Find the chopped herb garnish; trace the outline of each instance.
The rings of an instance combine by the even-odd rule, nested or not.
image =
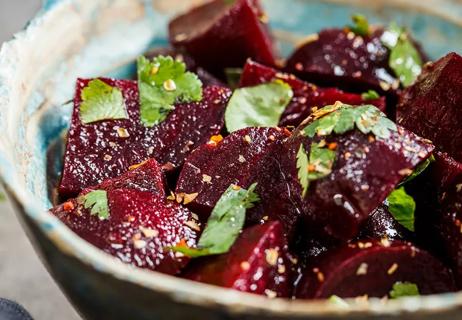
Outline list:
[[[109,85],[100,79],[95,79],[90,81],[86,87],[82,89],[81,96],[82,101],[80,105],[80,118],[83,123],[87,124],[103,120],[127,119],[128,117],[123,96],[120,89]]]
[[[170,249],[176,252],[180,252],[190,257],[197,257],[227,253],[234,243],[243,227],[246,215],[246,210],[253,207],[254,204],[260,200],[258,195],[254,191],[257,183],[253,183],[247,190],[234,185],[232,185],[224,192],[215,206],[207,222],[207,225],[202,234],[198,242],[197,248],[191,248],[183,245],[174,247]]]
[[[397,299],[403,297],[415,296],[419,296],[420,295],[418,287],[416,284],[408,282],[397,282],[395,283],[394,283],[393,287],[389,294],[391,299]]]
[[[413,180],[414,179],[426,170],[431,163],[435,161],[435,157],[432,155],[424,161],[415,168],[412,174],[407,177],[406,178],[405,180],[400,183],[400,185],[403,185]]]
[[[202,98],[202,83],[195,74],[187,71],[184,63],[176,60],[169,56],[157,56],[151,61],[141,55],[138,60],[138,83],[140,99],[140,113],[141,119],[144,125],[149,127],[157,124],[163,121],[174,108],[174,104],[178,102],[189,102],[200,101]]]
[[[394,190],[387,198],[388,209],[398,223],[399,223],[407,229],[413,232],[415,230],[414,227],[416,203],[412,197],[405,192],[404,186]]]
[[[366,101],[371,100],[375,100],[380,98],[380,95],[374,90],[368,90],[368,91],[361,94],[361,98]]]
[[[243,70],[242,68],[225,68],[224,70],[227,82],[228,85],[233,89],[237,88],[239,85],[240,80]]]
[[[373,133],[377,138],[386,139],[390,137],[391,131],[397,131],[396,124],[390,120],[378,109],[372,105],[364,105],[356,107],[338,102],[334,105],[325,107],[312,114],[314,121],[303,129],[303,133],[309,137],[313,138],[316,134],[319,136],[326,136],[333,133],[342,134],[354,129],[355,127],[365,134]]]
[[[382,43],[390,50],[389,65],[399,79],[403,86],[406,87],[412,84],[420,74],[422,70],[422,60],[418,51],[409,37],[408,32],[403,28],[399,27],[396,23],[392,23],[384,33],[381,38]]]
[[[311,181],[321,179],[327,176],[332,172],[332,168],[336,157],[336,152],[326,147],[328,146],[322,147],[320,143],[311,143],[309,159],[302,144],[300,146],[297,156],[297,160],[298,178],[302,187],[302,196],[305,197]]]
[[[279,80],[255,86],[236,89],[230,99],[225,114],[225,123],[229,132],[231,132],[248,127],[270,127],[277,126],[283,112],[293,97],[293,91],[289,85]]]
[[[83,205],[86,210],[91,208],[90,213],[92,215],[97,215],[100,220],[104,220],[109,218],[109,209],[108,205],[107,192],[104,190],[93,190],[86,194],[79,197],[78,202]]]
[[[367,19],[364,15],[358,14],[352,15],[352,19],[353,25],[349,26],[350,30],[357,35],[362,36],[368,36],[370,32],[369,31],[369,23]]]

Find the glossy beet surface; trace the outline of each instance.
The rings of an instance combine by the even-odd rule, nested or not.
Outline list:
[[[389,50],[380,41],[383,30],[377,30],[367,37],[358,36],[347,29],[325,29],[294,52],[287,62],[286,69],[306,80],[325,85],[333,85],[358,91],[372,89],[383,92],[399,88],[399,81],[395,78],[388,65]]]
[[[410,282],[416,284],[421,294],[428,294],[455,291],[456,288],[452,274],[441,262],[425,251],[405,242],[395,241],[391,242],[387,240],[379,242],[375,241],[351,243],[332,250],[318,257],[304,272],[303,277],[296,290],[296,298],[328,298],[334,295],[341,297],[357,297],[366,295],[370,297],[386,297],[396,282]]]
[[[372,104],[379,108],[381,111],[385,112],[386,104],[384,96],[378,99],[368,100],[363,100],[360,94],[347,93],[335,88],[320,88],[312,84],[303,81],[290,74],[284,73],[250,60],[249,59],[244,67],[240,82],[241,87],[253,86],[275,80],[281,80],[289,84],[294,92],[294,96],[292,100],[281,117],[280,126],[297,126],[312,113],[313,108],[320,108],[325,106],[334,104],[337,100],[347,104],[355,105],[368,104]]]
[[[189,259],[184,257],[180,257],[167,249],[184,240],[191,246],[196,245],[196,231],[187,225],[196,225],[189,210],[183,208],[176,202],[166,201],[161,197],[148,192],[131,189],[115,189],[107,191],[107,195],[110,214],[108,220],[102,220],[85,209],[78,199],[72,199],[50,211],[81,237],[94,245],[124,262],[138,267],[145,268],[169,274],[176,274],[185,266]]]
[[[325,233],[340,239],[352,239],[358,235],[360,226],[368,217],[371,212],[383,202],[388,195],[412,170],[418,164],[430,156],[433,146],[399,126],[397,131],[393,131],[389,138],[385,140],[366,135],[357,130],[351,131],[341,135],[334,135],[324,138],[327,144],[334,143],[336,156],[331,174],[324,178],[311,182],[306,197],[300,200],[302,209],[306,215],[308,223],[318,226],[317,231],[323,229]],[[282,165],[287,177],[291,177],[291,193],[301,199],[302,189],[297,177],[296,156],[302,142],[307,153],[309,154],[312,142],[320,142],[321,138],[316,136],[313,140],[296,133],[286,144],[287,156]]]
[[[462,57],[455,53],[450,53],[444,57],[426,66],[416,82],[402,93],[399,104],[397,108],[397,122],[403,126],[422,136],[431,140],[440,151],[446,152],[456,160],[462,161],[462,114],[461,106],[462,100]]]
[[[264,165],[267,157],[271,155],[275,143],[287,137],[288,133],[280,128],[247,128],[232,133],[221,141],[208,143],[198,148],[186,160],[177,183],[176,193],[198,194],[188,205],[193,211],[201,216],[201,220],[206,220],[216,203],[227,188],[233,183],[247,189],[251,184],[259,181],[259,172],[266,169]]]
[[[235,289],[241,291],[264,295],[272,298],[277,297],[289,297],[292,290],[291,271],[293,267],[293,262],[287,251],[287,246],[283,234],[283,228],[279,222],[269,222],[262,225],[255,226],[244,230],[228,253],[221,255],[202,258],[192,262],[183,276],[189,279]]]
[[[60,194],[64,197],[74,196],[85,188],[99,183],[108,178],[116,177],[127,171],[130,166],[141,162],[151,157],[155,158],[159,163],[171,169],[182,165],[184,159],[194,148],[206,142],[211,136],[219,133],[223,126],[223,118],[225,107],[230,95],[230,90],[220,87],[205,87],[203,94],[203,100],[197,103],[177,104],[165,121],[158,125],[148,129],[142,125],[139,114],[138,91],[136,81],[103,79],[108,84],[119,88],[123,93],[129,117],[125,120],[108,120],[87,124],[80,122],[79,111],[81,100],[81,92],[90,80],[79,79],[77,84],[74,110],[68,135],[63,167],[62,177],[59,187]]]
[[[258,0],[239,0],[233,1],[215,0],[193,9],[189,12],[172,20],[169,25],[169,35],[171,43],[176,47],[184,49],[197,61],[199,65],[216,74],[222,74],[225,67],[242,67],[248,57],[270,66],[275,64],[275,55],[272,40],[266,22],[267,17],[263,11]]]
[[[373,211],[369,216],[362,227],[358,239],[375,239],[404,240],[409,240],[412,236],[412,232],[407,229],[395,220],[393,216],[388,209],[387,205],[381,205]]]

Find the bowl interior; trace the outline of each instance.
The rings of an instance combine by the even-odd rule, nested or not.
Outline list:
[[[62,224],[45,212],[51,205],[57,180],[62,166],[63,136],[68,127],[72,106],[68,101],[72,99],[76,77],[104,76],[123,78],[132,77],[134,70],[133,60],[147,49],[167,45],[167,23],[171,16],[198,1],[170,0],[151,1],[135,0],[99,1],[69,0],[60,2],[52,1],[27,28],[13,40],[3,46],[0,55],[0,127],[3,133],[0,137],[0,169],[3,180],[12,194],[25,208],[27,214],[39,224],[44,232],[63,243],[71,244],[75,239]],[[431,6],[429,1],[422,4],[403,0],[370,2],[355,0],[347,1],[293,0],[289,1],[263,0],[282,55],[287,56],[296,44],[306,36],[326,27],[342,27],[349,23],[351,14],[361,13],[367,16],[372,23],[387,23],[395,21],[408,27],[432,58],[437,58],[450,51],[462,52],[462,5],[451,1],[439,1],[437,7]],[[75,254],[84,256],[90,246],[78,245]],[[425,304],[416,302],[420,307]]]

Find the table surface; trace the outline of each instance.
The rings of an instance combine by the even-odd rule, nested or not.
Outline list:
[[[46,270],[33,249],[8,202],[4,201],[0,203],[0,296],[16,301],[24,306],[31,314],[35,320],[76,320],[80,319]],[[0,43],[9,39],[12,35],[23,27],[39,8],[41,0],[21,0],[17,1],[7,0],[0,0]]]

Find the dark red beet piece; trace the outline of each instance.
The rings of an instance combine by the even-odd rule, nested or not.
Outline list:
[[[102,79],[108,84],[119,88],[123,93],[129,117],[125,120],[111,120],[101,121],[89,124],[84,124],[80,121],[79,112],[81,100],[81,92],[90,80],[78,79],[75,102],[64,158],[63,171],[59,189],[60,194],[65,198],[77,195],[80,191],[89,186],[96,185],[106,179],[116,177],[127,171],[130,166],[141,162],[149,158],[154,158],[161,164],[171,169],[182,165],[184,159],[193,149],[209,140],[210,136],[218,134],[223,127],[223,117],[225,108],[230,95],[230,90],[220,87],[206,87],[203,92],[203,100],[197,103],[177,104],[175,110],[170,113],[165,121],[158,125],[151,128],[144,127],[140,121],[137,82],[125,80]]]
[[[291,271],[293,267],[292,258],[288,255],[287,246],[283,234],[283,228],[279,222],[269,222],[264,224],[245,229],[233,245],[228,253],[221,255],[197,259],[188,266],[183,276],[189,279],[256,294],[265,295],[272,298],[277,297],[289,297],[292,291]]]
[[[362,227],[358,239],[378,239],[401,240],[410,240],[412,237],[412,233],[396,221],[393,216],[389,211],[387,205],[381,205],[372,212],[367,219]]]
[[[452,273],[438,260],[425,251],[405,242],[395,241],[391,242],[387,240],[380,242],[361,242],[353,243],[334,249],[319,257],[313,264],[306,268],[302,279],[296,290],[296,298],[328,298],[334,294],[342,298],[351,297],[357,297],[366,295],[370,297],[382,297],[387,296],[396,282],[410,282],[417,285],[420,293],[425,295],[430,294],[455,291],[456,289]]]
[[[189,258],[178,256],[165,248],[174,246],[184,239],[189,246],[194,246],[196,242],[196,231],[187,226],[189,220],[192,225],[193,219],[190,211],[182,207],[177,202],[166,201],[162,198],[149,192],[140,191],[132,189],[114,189],[107,192],[108,202],[110,213],[109,219],[101,220],[86,209],[75,199],[70,200],[52,209],[50,211],[82,238],[94,245],[124,262],[138,267],[145,268],[169,274],[177,274],[188,262]]]
[[[267,18],[262,9],[258,0],[237,0],[232,2],[224,0],[216,0],[192,9],[187,13],[172,20],[169,25],[169,38],[174,47],[181,48],[190,54],[197,62],[201,66],[215,74],[222,75],[225,67],[242,67],[248,57],[270,66],[275,64],[275,55],[272,40],[265,19]]]
[[[204,85],[209,86],[215,85],[216,86],[227,86],[217,78],[201,67],[197,65],[193,58],[186,53],[180,51],[173,48],[167,47],[161,47],[149,51],[144,54],[148,59],[152,59],[160,55],[166,56],[170,56],[177,60],[182,61],[185,63],[187,70],[197,74],[197,75]]]
[[[462,114],[461,108],[462,100],[462,57],[454,52],[449,54],[433,63],[427,65],[415,83],[404,91],[400,98],[400,102],[397,108],[397,122],[401,125],[421,136],[431,140],[440,151],[446,152],[457,161],[462,161]]]
[[[347,93],[335,88],[319,88],[312,84],[303,81],[290,74],[280,72],[273,68],[262,65],[251,60],[248,60],[243,70],[240,82],[241,87],[253,86],[275,80],[281,80],[289,84],[294,92],[294,96],[292,100],[281,117],[280,126],[297,126],[312,113],[314,107],[319,108],[333,104],[337,101],[352,105],[372,104],[384,112],[386,108],[386,102],[384,97],[372,100],[363,100],[360,94]]]
[[[150,192],[162,198],[165,197],[165,178],[162,169],[155,159],[148,159],[147,161],[130,167],[129,171],[118,177],[105,180],[100,184],[94,187],[86,188],[90,190],[102,189],[107,191],[124,188],[125,189],[132,189]]]
[[[201,216],[201,220],[205,221],[224,191],[233,183],[247,189],[253,183],[258,182],[260,170],[265,158],[270,154],[276,142],[288,137],[289,133],[279,128],[245,128],[231,134],[218,143],[209,143],[197,148],[186,160],[177,183],[176,193],[199,194],[188,206],[193,211]]]
[[[361,225],[375,208],[379,206],[403,178],[417,165],[430,156],[433,146],[399,126],[397,132],[393,131],[387,140],[377,139],[372,136],[366,135],[357,130],[351,131],[341,135],[333,135],[326,137],[317,137],[310,139],[295,132],[286,144],[287,152],[287,157],[280,162],[286,177],[290,178],[291,194],[301,198],[302,188],[298,180],[296,164],[297,160],[296,155],[302,142],[308,155],[313,141],[318,143],[323,139],[329,144],[333,143],[335,147],[336,157],[332,171],[327,177],[311,182],[305,199],[300,199],[302,210],[307,216],[307,221],[311,224],[317,225],[334,238],[348,240],[357,236]]]

